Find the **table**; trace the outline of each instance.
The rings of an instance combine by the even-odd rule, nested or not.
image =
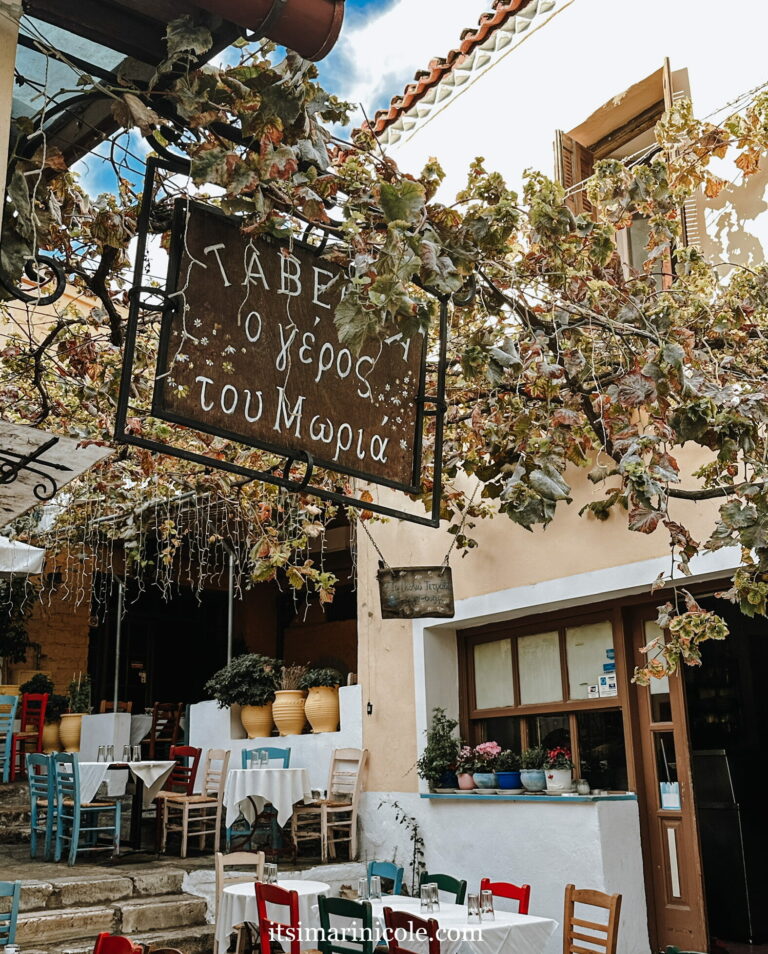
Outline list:
[[[312,801],[310,782],[308,772],[305,768],[277,768],[264,768],[231,769],[228,774],[223,800],[226,811],[226,826],[231,827],[241,813],[251,825],[258,814],[263,811],[265,804],[271,803],[277,811],[277,821],[281,827],[291,819],[294,804],[301,801],[308,803]]]
[[[395,910],[407,911],[420,917],[437,919],[440,928],[441,954],[531,954],[541,954],[549,938],[557,928],[557,921],[547,918],[496,911],[494,920],[478,923],[467,923],[467,906],[441,902],[439,912],[421,914],[419,898],[389,897],[372,902],[374,926],[384,933],[383,907],[387,906]],[[427,949],[427,942],[409,938],[403,945],[419,954]]]
[[[246,921],[258,924],[258,918],[254,882],[250,881],[242,884],[230,885],[224,888],[221,898],[217,900],[217,909],[215,933],[219,951],[227,951],[230,933],[236,925]],[[317,912],[317,898],[319,894],[328,895],[331,886],[323,882],[304,880],[278,880],[278,886],[287,890],[296,891],[299,896],[299,914],[302,929],[308,928],[319,928],[319,918]],[[317,940],[315,936],[308,940],[302,932],[301,949],[317,949]],[[268,905],[268,913],[280,920],[287,917],[287,910]]]
[[[152,714],[132,714],[130,721],[130,742],[131,746],[140,744],[150,733],[152,722]]]

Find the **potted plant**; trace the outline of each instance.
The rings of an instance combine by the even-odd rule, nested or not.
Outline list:
[[[572,774],[573,764],[570,749],[560,746],[547,751],[545,763],[546,775],[546,790],[554,792],[570,792],[573,788],[573,781]]]
[[[275,723],[281,736],[302,734],[306,721],[304,707],[305,707],[306,691],[300,687],[307,670],[307,666],[294,664],[281,667],[273,707],[273,715]]]
[[[426,731],[427,741],[422,754],[417,763],[417,771],[420,777],[426,780],[433,789],[455,789],[460,786],[456,774],[456,766],[461,742],[454,734],[458,725],[457,721],[448,717],[444,708],[433,708],[431,727]]]
[[[45,716],[45,723],[42,736],[43,753],[47,754],[60,751],[62,746],[60,735],[60,721],[67,708],[68,702],[66,695],[52,693],[48,699]]]
[[[526,791],[533,792],[543,791],[546,786],[546,781],[544,769],[544,763],[546,759],[546,751],[540,747],[531,747],[523,752],[520,759],[521,767],[521,780],[523,787]]]
[[[37,673],[20,686],[20,693],[23,694],[53,694],[54,688],[54,683],[48,676],[43,673]]]
[[[502,750],[498,743],[494,741],[486,741],[476,746],[474,752],[476,763],[474,774],[474,782],[477,787],[483,789],[493,789],[497,787],[496,761]]]
[[[67,694],[67,712],[62,715],[59,732],[61,741],[67,753],[78,752],[80,746],[81,726],[83,715],[89,714],[91,710],[91,683],[90,676],[79,674],[77,679],[73,679],[69,686]]]
[[[475,788],[474,775],[476,764],[476,759],[474,749],[467,745],[462,745],[459,750],[456,765],[456,770],[459,789],[467,790],[471,790]]]
[[[520,767],[520,755],[508,749],[501,752],[498,757],[496,763],[496,772],[498,785],[499,789],[517,791],[522,790]]]
[[[16,684],[6,683],[4,679],[10,679],[10,673],[6,670],[9,663],[24,663],[28,650],[32,644],[27,631],[26,621],[35,603],[37,588],[24,579],[13,579],[0,579],[0,695],[19,695],[20,687]]]
[[[219,708],[240,706],[240,719],[248,738],[268,738],[272,735],[273,720],[272,709],[279,672],[279,663],[275,659],[259,654],[251,653],[235,657],[231,662],[213,675],[205,685],[205,691],[217,701]]]
[[[344,679],[342,675],[338,670],[331,668],[319,668],[306,671],[300,681],[300,688],[308,691],[304,709],[306,717],[312,727],[313,732],[335,732],[339,725],[339,697],[338,690]]]

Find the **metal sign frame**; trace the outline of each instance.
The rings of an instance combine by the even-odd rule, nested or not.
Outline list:
[[[438,338],[436,378],[436,394],[425,394],[425,361],[421,363],[417,416],[417,443],[414,447],[414,481],[411,487],[376,476],[324,467],[328,471],[360,478],[371,483],[415,494],[420,492],[421,453],[425,423],[430,417],[435,419],[435,449],[431,481],[433,490],[430,515],[421,515],[359,498],[311,483],[316,462],[306,449],[290,455],[285,450],[216,430],[217,435],[246,447],[253,446],[285,458],[284,462],[264,471],[247,467],[132,433],[128,427],[134,359],[140,322],[144,316],[176,307],[171,290],[143,286],[144,263],[152,211],[156,173],[160,171],[181,175],[189,174],[189,161],[185,158],[177,157],[153,143],[160,155],[148,157],[137,227],[137,240],[133,284],[129,297],[129,307],[114,436],[116,441],[226,472],[240,478],[267,482],[292,492],[302,492],[337,505],[375,512],[382,515],[433,528],[439,526],[442,494],[442,452],[444,431],[446,362],[449,296],[439,294],[428,288],[423,289],[439,302]],[[205,433],[199,423],[179,420],[179,424],[199,433]],[[299,480],[290,473],[296,464],[304,464],[304,474]],[[144,416],[152,416],[151,408]]]

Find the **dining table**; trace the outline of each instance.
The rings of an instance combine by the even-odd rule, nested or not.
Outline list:
[[[255,881],[248,881],[243,883],[228,885],[223,889],[221,897],[217,900],[215,934],[218,951],[226,951],[229,944],[229,937],[235,926],[244,922],[259,923],[255,892]],[[303,930],[307,928],[317,930],[319,923],[317,899],[319,895],[328,895],[331,886],[326,883],[312,880],[286,880],[277,880],[278,886],[288,891],[296,891],[298,895],[300,921],[302,930],[301,939],[301,950],[316,950],[318,946],[316,934],[312,932],[308,935]],[[278,921],[285,920],[286,910],[268,904],[267,913]]]
[[[264,768],[229,769],[224,793],[223,802],[226,809],[226,826],[231,827],[241,813],[251,825],[267,804],[271,804],[277,812],[277,823],[282,827],[291,819],[294,805],[298,802],[308,803],[312,801],[309,774],[306,768],[263,767]]]

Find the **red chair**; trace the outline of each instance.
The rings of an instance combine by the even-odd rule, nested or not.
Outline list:
[[[23,778],[26,773],[26,753],[42,753],[42,738],[49,694],[23,693],[20,719],[20,731],[13,734],[11,745],[11,763],[10,780],[14,781],[18,775]]]
[[[518,901],[519,905],[518,909],[518,913],[526,915],[529,911],[529,906],[531,886],[529,884],[525,884],[518,886],[511,883],[499,882],[492,882],[487,878],[482,878],[480,886],[481,891],[486,890],[490,890],[494,896]]]
[[[255,882],[255,889],[259,922],[259,941],[261,954],[271,954],[271,943],[273,938],[280,943],[285,940],[290,941],[290,954],[300,954],[300,923],[297,892],[283,889],[276,885]],[[289,923],[270,920],[267,915],[267,903],[279,905],[289,908]]]
[[[146,954],[149,946],[135,943],[125,936],[117,935],[113,935],[103,932],[98,935],[94,948],[93,954]]]
[[[398,931],[402,931],[420,940],[426,938],[428,942],[428,954],[440,954],[441,946],[438,934],[438,923],[434,918],[424,919],[404,911],[396,911],[388,907],[384,907],[385,931],[389,954],[414,954],[410,950],[401,946],[397,940]]]
[[[154,800],[156,811],[156,847],[158,852],[162,836],[162,827],[163,805],[164,799],[171,794],[193,795],[202,749],[190,746],[170,746],[170,759],[177,762],[166,782],[164,789],[160,791]]]

